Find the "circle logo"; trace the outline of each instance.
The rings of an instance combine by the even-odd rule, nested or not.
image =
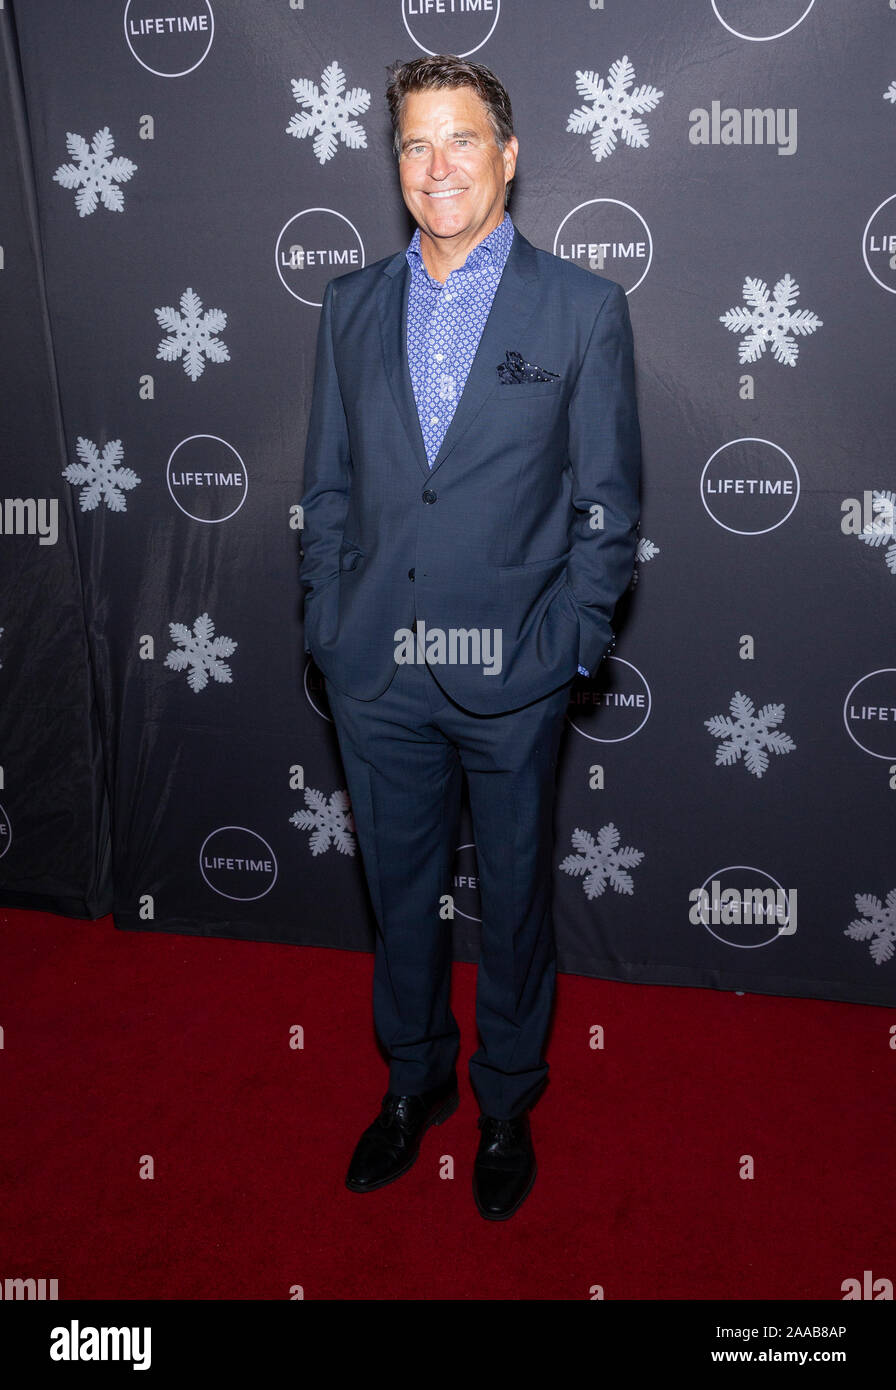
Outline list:
[[[771,944],[781,935],[792,935],[796,929],[796,891],[788,893],[776,879],[766,872],[753,866],[731,865],[716,870],[705,878],[690,909],[690,920],[695,924],[704,926],[709,933],[723,944],[741,949],[754,949]]]
[[[173,501],[184,514],[205,524],[215,524],[228,519],[239,511],[246,499],[248,483],[244,462],[234,447],[218,436],[199,434],[187,438],[176,445],[169,458],[166,471],[167,486]]]
[[[277,877],[277,861],[271,846],[257,833],[241,826],[224,826],[210,833],[203,842],[199,855],[200,869],[203,879],[213,891],[231,900],[250,901],[263,897],[272,889]]]
[[[320,308],[327,283],[336,276],[365,265],[365,255],[362,239],[354,224],[342,214],[330,208],[309,208],[298,213],[285,224],[278,235],[275,252],[275,263],[278,276],[289,293],[307,305]]]
[[[713,10],[718,20],[728,32],[746,41],[761,42],[777,39],[791,32],[805,20],[814,6],[815,0],[776,0],[711,0]]]
[[[641,731],[649,717],[652,702],[650,689],[644,676],[634,665],[618,657],[606,656],[602,661],[594,678],[590,680],[583,678],[577,679],[571,692],[567,718],[572,727],[585,738],[601,743],[613,743],[627,740]]]
[[[779,446],[765,439],[747,437],[731,441],[715,451],[704,466],[700,479],[700,494],[704,507],[714,522],[729,532],[742,535],[759,535],[775,529],[787,520],[796,506],[800,489],[799,474],[791,457]]]
[[[649,270],[653,252],[652,235],[644,218],[634,207],[616,198],[591,199],[574,207],[562,220],[555,234],[552,251],[562,259],[570,260],[589,270],[621,283],[627,295],[639,287]]]
[[[481,921],[481,910],[479,890],[478,867],[475,846],[472,842],[458,846],[456,850],[451,891],[454,903],[454,915],[477,923]]]
[[[866,268],[876,283],[889,292],[896,293],[896,193],[883,201],[870,216],[863,232],[862,247],[863,258]]]
[[[308,655],[303,676],[303,683],[306,697],[314,712],[329,723],[333,722],[323,676],[312,657]]]
[[[124,14],[124,27],[126,40],[133,57],[149,72],[164,77],[179,77],[187,75],[202,63],[210,50],[214,35],[214,17],[210,0],[191,0],[182,13],[162,15],[157,0],[128,0]]]
[[[871,756],[891,760],[896,759],[896,668],[881,668],[860,678],[849,691],[844,702],[843,715],[847,733],[856,745]]]
[[[416,46],[429,55],[449,53],[459,57],[467,57],[482,47],[492,35],[500,15],[501,0],[401,0],[402,18],[406,31]]]

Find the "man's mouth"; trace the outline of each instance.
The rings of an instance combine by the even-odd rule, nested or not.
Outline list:
[[[454,189],[443,190],[432,192],[427,192],[427,196],[432,198],[443,199],[454,197],[467,190],[464,188],[452,188]]]

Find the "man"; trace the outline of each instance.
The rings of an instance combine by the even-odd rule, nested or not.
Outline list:
[[[530,1191],[536,1170],[528,1112],[547,1080],[543,1049],[554,991],[555,951],[551,914],[552,812],[557,750],[576,669],[593,674],[614,641],[610,623],[616,601],[631,580],[639,515],[640,445],[627,300],[620,286],[531,246],[504,212],[518,152],[508,94],[487,67],[442,54],[394,66],[387,92],[403,199],[418,226],[406,250],[329,282],[322,307],[305,463],[303,566],[306,647],[324,675],[377,924],[373,1019],[390,1060],[389,1087],[379,1114],[357,1143],[345,1182],[355,1193],[376,1190],[409,1170],[428,1126],[441,1123],[456,1110],[459,1031],[449,1005],[451,938],[449,899],[462,774],[467,774],[483,910],[476,1010],[480,1045],[469,1064],[481,1112],[473,1184],[477,1208],[486,1219],[508,1219]]]

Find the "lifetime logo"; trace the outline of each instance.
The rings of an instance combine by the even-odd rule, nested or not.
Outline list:
[[[313,207],[304,209],[290,218],[278,233],[275,246],[275,270],[285,289],[302,303],[321,308],[327,283],[333,278],[334,271],[346,272],[364,267],[365,255],[363,241],[356,227],[344,214],[327,207]]]
[[[896,271],[896,234],[893,230],[894,208],[896,204],[896,194],[891,194],[876,207],[869,217],[862,234],[862,256],[867,271],[879,286],[890,293],[896,293],[892,272]]]
[[[704,466],[700,478],[700,495],[704,508],[715,523],[733,534],[753,536],[768,533],[787,521],[797,505],[800,489],[799,475],[794,461],[784,449],[771,441],[755,437],[741,437],[727,442],[714,451]]]
[[[577,261],[587,260],[591,269],[604,269],[607,258],[620,259],[644,259],[648,253],[646,241],[641,240],[627,242],[605,241],[599,242],[559,243],[556,254],[562,259]]]
[[[278,874],[276,855],[268,842],[256,832],[239,825],[221,826],[209,834],[200,848],[199,865],[203,879],[213,891],[227,898],[240,901],[250,901],[265,896],[275,884]]]
[[[281,250],[282,263],[285,269],[298,270],[319,266],[360,266],[360,250],[356,247],[338,248],[328,247],[306,248],[297,243]]]
[[[846,695],[843,707],[843,720],[850,739],[863,751],[872,756],[892,762],[896,759],[896,668],[880,668],[867,673],[856,681]]]
[[[235,447],[221,437],[203,434],[191,436],[179,442],[172,451],[167,464],[166,477],[169,494],[178,508],[186,515],[206,525],[228,520],[240,510],[247,496],[248,480],[245,464]]]
[[[406,0],[408,17],[413,17],[434,14],[467,13],[483,12],[490,13],[495,10],[495,0]]]
[[[782,495],[789,496],[794,494],[794,479],[763,479],[736,477],[720,478],[714,479],[710,477],[706,479],[705,488],[707,495]]]
[[[564,216],[555,233],[552,246],[553,254],[596,273],[604,272],[621,284],[626,294],[632,293],[642,282],[649,270],[653,251],[652,235],[645,219],[635,207],[618,199],[600,198],[587,200],[574,207]]]
[[[689,891],[688,900],[691,904],[687,919],[692,925],[701,927],[722,944],[740,950],[761,949],[797,932],[797,890],[787,888],[764,869],[749,864],[729,864],[708,874],[701,885]]]
[[[795,934],[797,925],[797,889],[750,888],[739,890],[732,887],[723,890],[719,879],[713,879],[708,890],[705,886],[691,890],[689,900],[692,904],[688,920],[694,925],[765,925],[776,923],[778,935]]]
[[[501,10],[501,0],[401,0],[402,20],[410,38],[423,52],[431,55],[450,52],[459,57],[466,57],[480,49],[490,38],[498,22]]]
[[[138,19],[129,16],[128,31],[132,37],[137,37],[150,34],[163,35],[175,32],[207,32],[209,28],[209,14],[199,14],[144,18]]]
[[[214,38],[214,14],[209,0],[200,0],[187,11],[163,13],[154,12],[168,7],[157,6],[153,0],[127,0],[124,16],[124,36],[132,56],[146,70],[156,75],[173,78],[186,76],[202,63],[210,51]]]

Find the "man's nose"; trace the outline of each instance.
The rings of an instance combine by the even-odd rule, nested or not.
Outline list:
[[[442,180],[453,171],[453,164],[445,151],[433,146],[429,169],[430,176],[435,179]]]

